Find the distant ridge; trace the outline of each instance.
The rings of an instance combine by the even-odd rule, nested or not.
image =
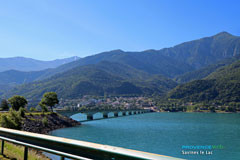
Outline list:
[[[185,73],[196,70],[201,68],[215,63],[226,58],[229,58],[240,54],[240,36],[234,36],[229,33],[225,32],[221,32],[216,35],[182,43],[173,47],[156,50],[152,49],[144,51],[138,52],[133,52],[118,50],[104,52],[83,58],[74,62],[63,65],[45,74],[43,77],[50,77],[55,74],[63,72],[78,66],[80,66],[92,64],[96,64],[102,61],[106,61],[117,62],[129,65],[135,68],[151,74],[160,74],[170,78],[172,78]]]
[[[50,61],[34,60],[36,59],[21,57],[2,58],[0,58],[0,72],[9,70],[28,71],[38,71],[50,68],[55,68],[61,65],[75,61],[79,59],[80,58],[75,56],[73,57],[61,59],[58,59]]]

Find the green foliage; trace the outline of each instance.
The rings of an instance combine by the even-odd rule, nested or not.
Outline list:
[[[18,111],[20,107],[21,108],[22,106],[22,108],[26,107],[24,106],[27,105],[28,102],[27,101],[23,96],[16,95],[8,99],[9,102],[14,110]]]
[[[56,93],[54,92],[46,92],[43,96],[43,97],[40,103],[40,106],[47,106],[51,107],[52,112],[53,112],[53,108],[52,107],[57,104],[59,103],[58,97]]]
[[[47,109],[46,105],[42,104],[39,104],[43,113],[46,112],[48,112],[48,107]]]
[[[202,79],[206,77],[217,70],[223,67],[231,64],[235,62],[240,59],[240,55],[238,55],[236,56],[222,60],[216,63],[217,64],[212,64],[210,65],[195,71],[188,72],[175,78],[176,81],[180,83],[184,83],[189,82],[194,80],[198,80]]]
[[[25,116],[26,109],[25,111],[25,109],[21,107],[18,112],[19,112],[19,114],[23,119]]]
[[[43,127],[44,125],[45,127],[48,126],[48,121],[47,117],[44,117],[42,120]]]
[[[8,114],[3,114],[1,117],[0,123],[1,127],[9,128],[14,129],[21,129],[22,122],[22,118],[19,112],[16,111],[11,108]]]
[[[32,112],[36,112],[38,110],[34,107],[31,107],[30,110]]]
[[[9,109],[9,105],[6,99],[3,99],[1,102],[1,107],[0,105],[1,110],[8,110]]]

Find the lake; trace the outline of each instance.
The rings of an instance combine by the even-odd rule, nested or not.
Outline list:
[[[136,115],[93,121],[84,122],[81,126],[56,130],[51,133],[51,135],[68,138],[116,146],[143,151],[176,157],[187,159],[206,160],[210,159],[215,160],[224,159],[239,160],[240,154],[240,114],[200,113],[148,113]],[[76,119],[82,117],[78,115],[73,117]]]

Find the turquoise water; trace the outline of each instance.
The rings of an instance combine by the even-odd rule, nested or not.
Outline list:
[[[51,135],[92,142],[116,146],[143,151],[166,155],[176,157],[188,159],[205,160],[211,159],[212,160],[226,159],[231,160],[240,160],[240,114],[226,114],[204,113],[146,113],[148,114],[143,114],[123,117],[107,119],[95,121],[84,122],[81,126],[56,130],[51,133]],[[208,150],[213,154],[207,155],[204,151],[204,155],[182,155],[183,146],[201,146],[203,145],[221,145],[220,149],[214,149]],[[201,151],[198,149],[190,149],[189,151]]]

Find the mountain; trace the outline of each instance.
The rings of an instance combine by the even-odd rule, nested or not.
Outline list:
[[[234,36],[226,32],[222,32],[210,37],[207,37],[192,41],[183,43],[172,48],[163,49],[159,51],[162,55],[168,56],[182,62],[185,62],[191,66],[196,69],[212,64],[225,58],[231,57],[240,54],[240,37],[238,36]]]
[[[63,59],[59,59],[51,61],[42,61],[29,58],[20,57],[6,58],[0,58],[0,72],[10,70],[27,71],[38,71],[50,68],[55,68],[61,65],[74,61],[79,59],[79,57],[75,57],[77,56]]]
[[[202,79],[206,77],[215,71],[220,68],[231,64],[240,59],[240,55],[236,55],[236,56],[229,58],[227,58],[218,62],[215,64],[210,65],[194,71],[188,72],[182,75],[176,77],[175,80],[179,83],[186,83],[194,80],[198,80]]]
[[[215,63],[226,58],[229,58],[240,54],[240,36],[234,36],[226,32],[222,32],[218,34],[210,37],[207,37],[192,41],[183,43],[170,48],[166,48],[159,50],[148,50],[140,52],[127,52],[120,50],[115,50],[98,54],[91,56],[86,57],[76,61],[63,65],[48,72],[40,78],[43,79],[51,76],[68,70],[78,66],[82,66],[90,64],[96,64],[102,61],[116,62],[128,65],[136,69],[152,74],[160,74],[167,77],[172,78],[182,74],[202,68]]]
[[[102,61],[116,62],[128,65],[136,69],[152,74],[160,74],[168,77],[172,77],[192,70],[191,66],[188,65],[182,62],[178,62],[178,61],[166,56],[162,56],[162,55],[155,51],[133,52],[125,52],[121,50],[112,50],[114,51],[105,52],[91,56],[86,57],[79,60],[61,66],[48,72],[40,78],[42,78],[43,79],[62,72],[66,71],[75,67],[87,65],[92,64],[96,64]]]
[[[156,75],[160,74],[166,77],[171,78],[177,77],[177,82],[187,82],[196,79],[200,79],[206,76],[212,72],[219,67],[230,63],[226,61],[215,65],[215,63],[224,59],[239,55],[240,53],[240,37],[232,35],[226,32],[222,32],[217,35],[183,43],[171,48],[167,48],[159,50],[150,50],[139,52],[125,52],[121,50],[115,50],[94,55],[83,58],[73,61],[75,57],[65,60],[57,60],[52,62],[58,62],[58,64],[65,63],[56,68],[51,68],[51,66],[44,64],[44,68],[50,68],[52,69],[47,69],[38,73],[34,72],[24,73],[23,72],[21,77],[16,76],[12,77],[10,76],[14,74],[5,75],[9,72],[0,73],[0,79],[5,79],[5,76],[12,80],[8,84],[17,83],[20,81],[25,83],[27,78],[27,82],[38,80],[43,80],[59,73],[62,73],[76,67],[81,66],[92,64],[96,64],[102,61],[116,62],[130,66],[138,70],[151,74]],[[22,67],[16,67],[22,65],[22,63],[29,67],[33,70],[39,69],[37,64],[33,64],[32,61],[36,62],[37,60],[27,59],[30,63],[25,63],[26,58],[21,61],[23,62],[14,62],[16,70],[21,70]],[[48,62],[37,61],[39,63],[46,63]],[[209,65],[213,65],[206,68],[202,68]],[[21,58],[16,58],[20,61]],[[72,62],[68,63],[67,62],[72,60]],[[27,77],[22,76],[27,74]]]
[[[4,95],[8,97],[16,94],[25,96],[29,99],[38,99],[42,97],[43,93],[49,91],[53,91],[57,92],[60,98],[78,98],[84,95],[97,95],[101,96],[108,95],[139,95],[137,96],[144,95],[158,94],[160,95],[173,88],[177,85],[173,80],[164,77],[159,75],[155,75],[153,76],[147,73],[138,70],[130,66],[124,64],[112,62],[102,61],[101,63],[76,67],[63,73],[60,73],[50,78],[41,81],[37,81],[29,84],[25,84],[21,86],[15,88],[11,91]]]
[[[19,84],[27,82],[32,82],[16,88],[5,95],[21,94],[31,98],[36,98],[46,91],[56,91],[64,98],[78,97],[84,94],[101,95],[107,94],[116,95],[133,95],[156,94],[160,95],[177,85],[172,80],[168,79],[193,71],[200,69],[194,76],[186,79],[188,80],[205,77],[217,69],[229,63],[227,59],[223,64],[220,63],[215,65],[219,61],[236,56],[240,55],[240,37],[232,35],[226,32],[222,32],[216,35],[180,44],[174,47],[161,49],[162,50],[150,50],[139,52],[127,52],[120,50],[115,50],[90,56],[59,66],[59,67],[36,72],[20,73],[12,74],[13,71],[9,71],[4,73],[0,73],[0,79],[3,78],[2,83],[7,82],[6,79],[9,79],[8,84]],[[214,65],[209,68],[201,70],[204,67],[209,65]],[[109,83],[107,86],[105,82]]]
[[[36,80],[48,70],[46,70],[38,71],[26,72],[14,70],[7,70],[9,71],[0,72],[0,84],[5,85],[3,84],[15,85],[27,83],[32,82]]]
[[[169,92],[168,97],[168,98],[181,100],[187,102],[206,102],[219,103],[223,104],[233,102],[239,103],[240,101],[240,60],[238,61],[233,63],[233,64],[220,68],[216,71],[207,76],[205,79],[201,80],[197,80],[181,85],[177,86],[176,88]]]

